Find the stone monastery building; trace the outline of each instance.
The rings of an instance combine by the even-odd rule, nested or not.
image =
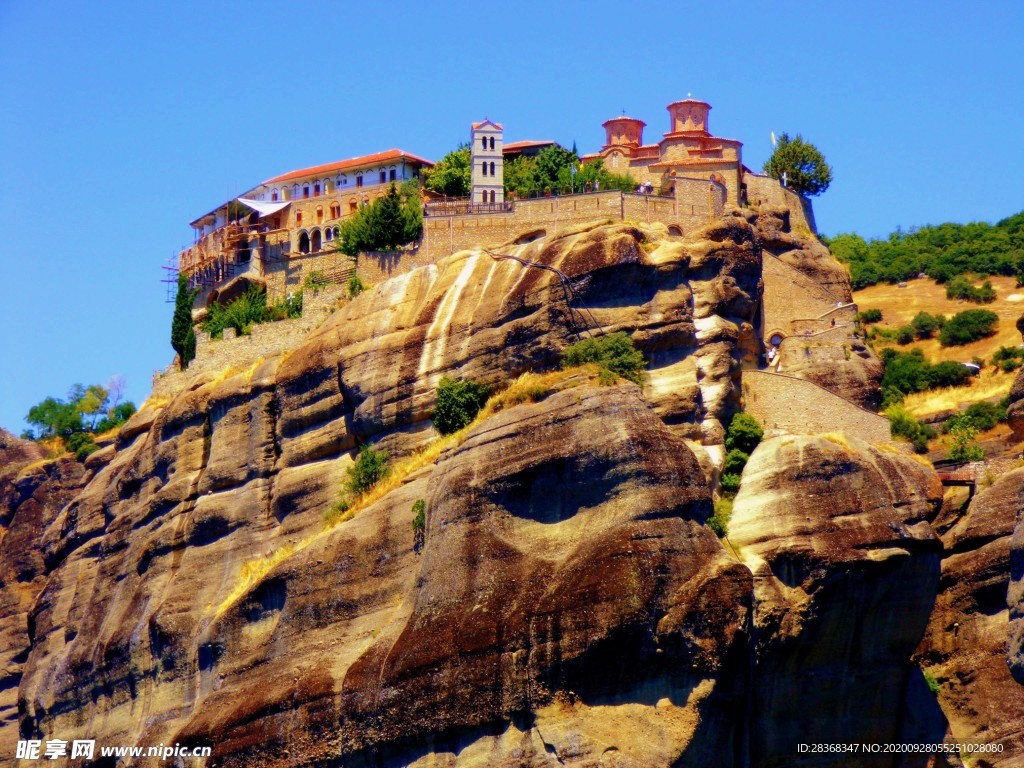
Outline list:
[[[300,288],[313,272],[330,282],[345,282],[355,269],[369,284],[431,262],[464,248],[495,248],[524,236],[537,237],[564,226],[607,219],[665,223],[672,234],[683,234],[723,214],[725,207],[764,202],[787,205],[812,231],[814,226],[809,204],[767,177],[756,174],[743,165],[740,141],[713,136],[708,129],[709,103],[690,98],[668,104],[669,129],[658,143],[643,144],[644,121],[622,115],[604,122],[605,142],[598,152],[581,157],[581,163],[601,159],[609,171],[636,179],[636,192],[590,189],[523,200],[505,199],[502,167],[505,157],[537,153],[553,141],[523,141],[505,144],[502,124],[487,120],[471,125],[471,195],[463,200],[425,201],[423,239],[409,249],[387,254],[362,254],[355,264],[333,246],[342,222],[396,183],[418,178],[433,162],[399,148],[294,171],[271,178],[192,221],[195,243],[180,253],[176,267],[198,289],[197,308],[235,296],[238,287],[257,280],[277,298]]]

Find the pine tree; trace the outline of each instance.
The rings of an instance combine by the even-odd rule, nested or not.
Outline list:
[[[196,350],[196,340],[192,322],[192,309],[194,300],[198,291],[189,288],[187,277],[183,274],[179,274],[174,312],[171,329],[171,346],[179,356],[181,369],[184,370],[195,356]]]

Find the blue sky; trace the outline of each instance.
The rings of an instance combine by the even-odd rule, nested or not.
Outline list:
[[[624,110],[647,121],[646,140],[657,140],[669,124],[665,105],[689,94],[712,103],[711,132],[743,141],[746,165],[758,169],[770,152],[769,132],[798,132],[821,148],[835,171],[833,186],[814,203],[820,231],[884,236],[895,228],[947,221],[997,220],[1024,208],[1023,91],[1020,76],[1020,42],[1024,37],[1024,3],[866,2],[627,3],[581,2],[454,3],[110,2],[95,3],[0,0],[0,203],[10,223],[0,250],[0,425],[20,433],[27,408],[48,395],[63,396],[72,383],[104,382],[117,373],[127,379],[129,397],[140,403],[148,394],[152,372],[170,363],[170,305],[164,303],[161,264],[192,239],[188,221],[265,178],[298,168],[395,147],[436,159],[467,137],[469,122],[487,116],[505,123],[506,140],[550,138],[591,152],[603,142],[602,122]]]

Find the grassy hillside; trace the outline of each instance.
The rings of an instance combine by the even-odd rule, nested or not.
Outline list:
[[[891,342],[875,341],[876,350],[891,345],[905,352],[919,347],[932,362],[951,361],[968,362],[977,357],[990,361],[994,352],[1001,346],[1020,346],[1021,335],[1016,328],[1016,321],[1024,311],[1024,288],[1018,288],[1014,277],[992,277],[991,281],[996,293],[996,301],[980,306],[999,315],[997,334],[963,346],[943,347],[936,338],[915,341],[909,344],[898,346]],[[968,309],[979,308],[977,304],[946,298],[945,288],[929,279],[912,279],[902,288],[892,284],[879,284],[854,292],[854,300],[862,311],[876,307],[882,311],[883,319],[878,325],[893,328],[908,324],[918,312],[950,316]],[[996,372],[989,363],[971,386],[927,391],[908,396],[905,405],[916,416],[957,407],[961,404],[1002,396],[1008,393],[1016,373]]]

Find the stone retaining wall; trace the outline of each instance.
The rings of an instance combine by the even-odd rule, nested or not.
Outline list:
[[[765,371],[745,370],[742,374],[742,386],[744,410],[760,422],[765,430],[778,429],[797,434],[820,434],[832,432],[844,432],[871,443],[887,442],[891,439],[888,419],[855,405],[812,382],[782,374]]]
[[[243,370],[261,358],[269,358],[294,348],[313,330],[324,322],[335,309],[348,300],[347,286],[335,285],[316,293],[305,291],[303,313],[299,318],[259,324],[252,327],[251,335],[235,336],[234,329],[226,329],[223,339],[211,339],[205,332],[197,333],[196,357],[185,371],[181,371],[173,364],[153,375],[151,398],[170,398],[182,390],[197,376],[216,373],[225,369]]]

